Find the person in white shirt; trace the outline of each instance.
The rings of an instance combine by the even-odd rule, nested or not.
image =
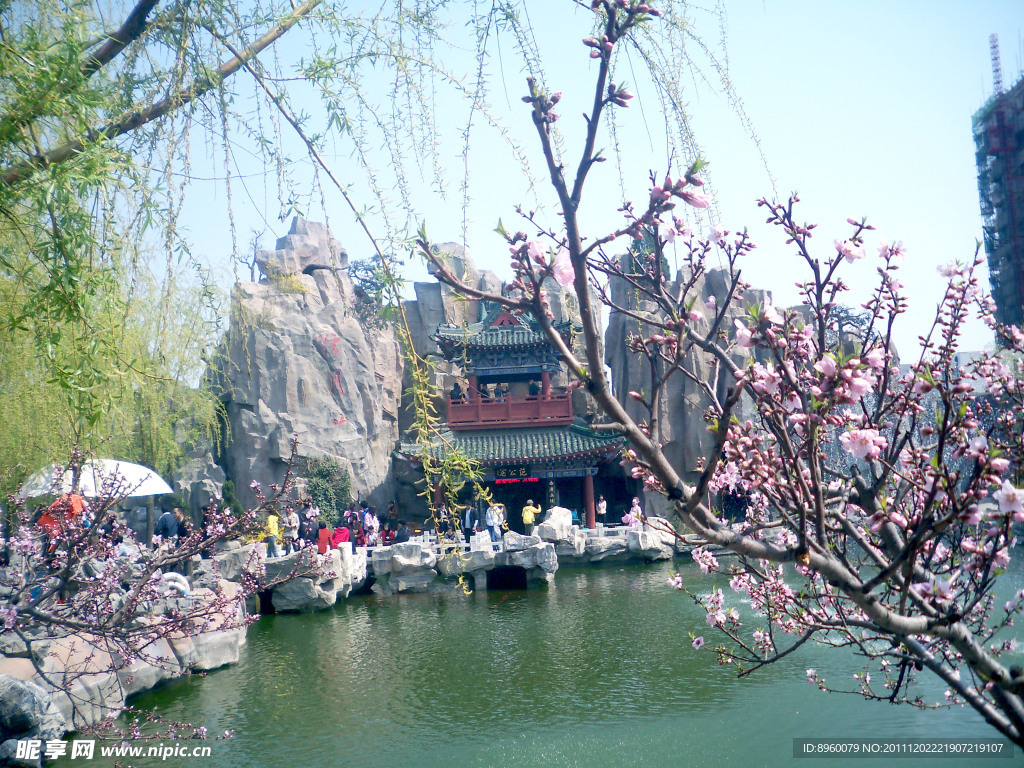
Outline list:
[[[486,511],[485,520],[485,524],[489,530],[492,541],[497,542],[501,540],[501,526],[503,518],[501,507],[497,502],[492,502]]]

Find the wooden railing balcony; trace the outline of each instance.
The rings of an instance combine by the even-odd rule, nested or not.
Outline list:
[[[572,423],[573,417],[572,402],[569,393],[558,393],[545,396],[509,397],[496,399],[456,400],[448,399],[448,424],[454,430],[564,425]]]

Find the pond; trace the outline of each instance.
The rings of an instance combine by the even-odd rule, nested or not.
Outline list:
[[[812,666],[829,681],[851,681],[857,660],[842,652],[809,647],[740,681],[731,667],[720,667],[712,649],[692,649],[690,631],[717,642],[699,610],[686,596],[665,586],[671,563],[560,569],[550,587],[527,591],[352,597],[320,615],[264,616],[250,628],[239,665],[173,684],[138,698],[135,705],[208,727],[212,732],[234,729],[233,740],[207,742],[213,754],[206,758],[174,758],[163,764],[196,764],[208,768],[297,765],[330,768],[464,768],[474,766],[645,766],[812,766],[820,761],[793,758],[793,738],[993,737],[998,735],[969,708],[926,711],[822,692],[807,683],[805,670]],[[680,560],[686,582],[699,593],[723,582]],[[926,700],[940,701],[945,688],[926,674],[921,676]],[[1001,592],[1024,584],[1018,557]],[[870,761],[880,766],[896,762],[919,767],[931,760]],[[1017,761],[980,759],[973,762],[993,768]],[[828,766],[860,765],[864,760],[829,759]],[[946,765],[972,765],[968,759],[939,761]]]

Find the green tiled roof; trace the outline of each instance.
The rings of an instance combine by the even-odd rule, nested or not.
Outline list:
[[[489,328],[480,322],[465,326],[439,325],[435,333],[435,338],[442,347],[446,346],[485,347],[508,347],[546,345],[550,343],[543,332],[532,327],[510,326],[499,328]],[[565,322],[555,326],[555,330],[564,337],[568,337],[570,332],[570,322]]]
[[[434,458],[440,458],[449,451],[449,445],[456,447],[468,456],[486,466],[514,463],[552,464],[571,458],[592,457],[596,462],[608,459],[617,453],[626,440],[620,436],[596,432],[577,425],[559,427],[444,432],[430,450]],[[399,453],[411,459],[421,454],[421,447],[415,443],[402,443]]]
[[[543,345],[548,345],[549,341],[534,319],[525,314],[517,318],[521,325],[513,326],[492,327],[493,322],[506,310],[501,305],[485,303],[483,308],[484,316],[480,322],[467,325],[440,324],[437,328],[433,336],[442,348],[473,347],[509,347]],[[554,326],[555,330],[567,340],[572,330],[581,331],[580,327],[573,327],[570,321],[565,321]]]

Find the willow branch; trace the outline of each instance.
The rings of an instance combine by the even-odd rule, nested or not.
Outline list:
[[[201,78],[164,99],[146,107],[140,107],[119,118],[87,132],[85,137],[71,141],[0,171],[4,184],[11,185],[24,181],[38,169],[60,164],[82,152],[88,145],[110,140],[131,132],[198,99],[233,75],[247,63],[275,42],[320,4],[323,0],[307,0],[245,49],[225,61],[209,75]]]

